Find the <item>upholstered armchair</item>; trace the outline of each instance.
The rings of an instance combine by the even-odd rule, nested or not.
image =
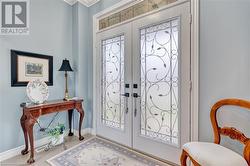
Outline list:
[[[226,99],[219,101],[213,106],[210,113],[210,117],[213,129],[214,135],[214,143],[202,142],[192,142],[184,144],[182,149],[181,162],[181,166],[186,166],[187,158],[190,159],[194,166],[250,166],[250,138],[247,137],[241,132],[235,128],[231,127],[219,127],[216,116],[218,111],[221,107],[226,106],[235,106],[247,109],[250,109],[250,102],[245,100],[237,99]],[[221,140],[221,135],[227,136],[240,142],[245,145],[243,153],[244,157],[233,151],[223,146],[219,145]],[[250,126],[249,129],[250,131]]]

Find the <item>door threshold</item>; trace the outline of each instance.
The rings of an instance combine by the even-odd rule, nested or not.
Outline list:
[[[178,165],[174,163],[167,160],[165,160],[156,156],[140,151],[127,146],[117,142],[113,140],[111,140],[102,136],[98,135],[95,136],[101,139],[103,139],[111,143],[116,144],[116,145],[127,149],[134,152],[144,156],[147,157],[151,158],[157,161],[159,161],[165,164],[168,164],[172,166],[178,166]]]

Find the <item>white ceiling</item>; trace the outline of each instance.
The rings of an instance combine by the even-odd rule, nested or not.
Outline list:
[[[88,7],[89,7],[98,2],[99,1],[101,0],[63,0],[70,5],[73,5],[77,2],[79,2],[84,5]]]

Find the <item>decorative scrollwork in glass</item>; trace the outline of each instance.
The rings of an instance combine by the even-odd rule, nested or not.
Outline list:
[[[141,135],[163,142],[166,142],[171,144],[178,145],[179,141],[179,127],[178,125],[179,121],[178,117],[179,111],[179,73],[178,66],[179,52],[178,48],[179,28],[179,18],[176,18],[169,21],[156,25],[145,28],[140,30],[141,36],[140,35],[141,47],[141,106]]]
[[[168,5],[177,1],[178,0],[143,0],[134,5],[122,10],[118,12],[101,19],[100,21],[99,19],[99,30],[104,29],[113,25],[115,25],[131,19],[146,13],[160,8],[164,6]]]
[[[123,130],[124,128],[124,98],[120,95],[124,93],[124,35],[123,35],[108,39],[102,41],[102,97],[102,121],[105,125],[113,128],[117,128]]]

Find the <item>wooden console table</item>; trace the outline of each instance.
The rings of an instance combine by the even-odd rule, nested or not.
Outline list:
[[[37,120],[40,116],[56,112],[67,111],[68,111],[69,119],[69,126],[70,130],[69,131],[69,136],[73,136],[71,123],[72,121],[72,114],[74,109],[75,109],[79,112],[80,116],[79,123],[79,139],[80,141],[84,139],[84,138],[81,134],[81,129],[82,123],[84,116],[84,111],[82,107],[82,102],[84,101],[80,99],[78,100],[73,100],[69,101],[59,100],[49,101],[43,104],[38,104],[40,105],[33,104],[29,105],[21,104],[22,109],[23,107],[23,112],[22,116],[20,120],[21,126],[23,130],[25,143],[25,148],[26,149],[22,150],[21,154],[24,155],[28,153],[28,138],[29,136],[30,148],[30,159],[26,162],[30,164],[34,162],[35,162],[34,157],[34,144],[33,127]]]

